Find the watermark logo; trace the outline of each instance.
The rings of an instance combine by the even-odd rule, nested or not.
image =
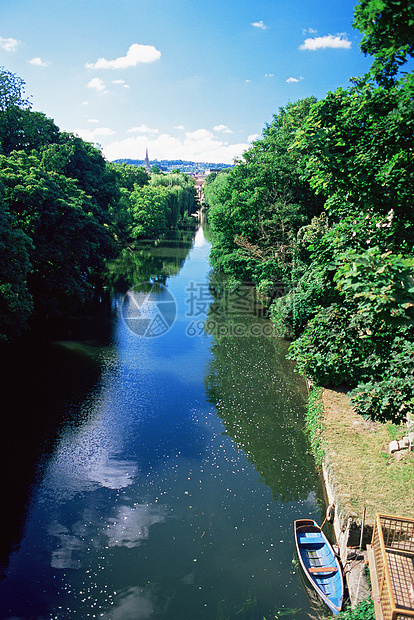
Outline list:
[[[257,295],[252,283],[241,284],[235,291],[222,285],[218,290],[212,290],[208,282],[198,282],[190,281],[185,289],[187,295],[185,299],[186,309],[185,316],[188,322],[184,333],[189,337],[212,336],[218,339],[226,337],[250,337],[271,336],[276,334],[275,325],[266,318],[268,306]],[[171,329],[177,319],[177,303],[171,291],[162,283],[146,281],[141,283],[124,296],[121,306],[121,315],[124,323],[131,332],[142,338],[154,338],[162,336]],[[276,301],[289,291],[289,287],[281,283],[268,294],[268,303]]]
[[[172,328],[177,316],[177,306],[176,301],[172,293],[163,284],[159,283],[144,282],[127,292],[122,301],[121,310],[121,315],[125,324],[130,331],[143,338],[154,338],[159,337],[165,334]]]
[[[190,282],[186,289],[187,297],[186,301],[187,307],[186,316],[189,320],[185,334],[191,338],[197,336],[206,336],[210,335],[217,339],[228,337],[251,337],[270,336],[274,334],[274,325],[267,320],[263,319],[265,308],[263,304],[258,298],[254,286],[250,283],[242,284],[235,290],[224,286],[213,296],[208,283],[204,282]]]

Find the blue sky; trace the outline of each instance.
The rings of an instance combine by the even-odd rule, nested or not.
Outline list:
[[[350,77],[365,74],[372,61],[359,51],[360,34],[351,28],[356,0],[208,0],[201,2],[190,0],[2,0],[0,7],[0,65],[24,79],[34,109],[54,119],[60,129],[76,133],[86,140],[101,145],[104,155],[110,160],[121,158],[143,159],[148,146],[150,159],[175,159],[230,163],[258,137],[280,107],[310,95],[322,98],[328,91],[348,86]]]

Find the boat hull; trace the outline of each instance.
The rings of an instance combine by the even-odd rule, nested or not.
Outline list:
[[[323,532],[316,522],[310,519],[302,519],[294,521],[294,533],[296,549],[300,563],[306,577],[318,595],[336,616],[341,610],[343,602],[344,589],[342,572],[340,564]]]

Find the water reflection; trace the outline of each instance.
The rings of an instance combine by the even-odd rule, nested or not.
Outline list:
[[[215,405],[227,432],[245,453],[273,494],[274,500],[291,501],[306,498],[315,478],[315,463],[309,452],[304,429],[305,384],[293,372],[293,367],[285,358],[288,344],[271,335],[269,320],[247,312],[240,314],[240,296],[235,295],[236,303],[234,307],[227,296],[225,309],[217,309],[217,303],[212,307],[206,325],[211,325],[214,342],[212,346],[212,356],[205,379],[208,400]],[[243,297],[245,307],[258,309]]]
[[[149,537],[149,528],[156,523],[163,523],[166,519],[166,507],[145,502],[141,504],[134,504],[134,506],[122,506],[118,509],[116,517],[110,520],[106,528],[105,534],[108,538],[108,546],[124,546],[128,548],[136,547]]]
[[[163,523],[166,519],[166,506],[151,503],[149,500],[142,503],[135,503],[131,506],[127,505],[120,505],[112,516],[103,518],[102,514],[90,509],[84,510],[80,519],[69,526],[63,524],[55,519],[47,526],[47,533],[52,540],[51,567],[58,569],[80,569],[83,565],[88,549],[87,539],[97,551],[113,547],[125,547],[130,549],[137,547],[149,538],[150,527],[157,523]]]
[[[156,617],[164,617],[166,604],[162,610],[157,603],[157,596],[155,592],[155,587],[151,586],[142,587],[136,586],[125,589],[119,593],[116,603],[110,612],[105,613],[99,616],[105,620],[145,620]]]
[[[120,320],[115,324],[109,347],[96,346],[97,355],[90,355],[90,348],[63,346],[60,351],[100,363],[99,379],[88,394],[60,400],[60,407],[74,412],[75,421],[61,425],[45,458],[42,474],[32,496],[20,549],[12,555],[6,578],[0,586],[0,618],[67,620],[74,618],[206,620],[274,617],[278,615],[306,620],[309,605],[298,583],[291,560],[292,539],[291,524],[299,511],[302,516],[315,515],[317,508],[312,465],[305,460],[306,444],[302,429],[303,391],[283,358],[283,346],[270,339],[216,339],[204,333],[191,338],[186,335],[189,320],[186,302],[190,282],[206,283],[208,247],[201,232],[179,274],[168,279],[168,287],[177,302],[177,319],[169,331],[158,338],[141,338]],[[121,277],[128,285],[143,273]]]
[[[192,246],[194,237],[194,229],[169,232],[160,240],[149,240],[139,241],[132,247],[125,248],[117,259],[108,264],[108,278],[114,291],[120,293],[126,293],[129,289],[133,289],[144,281],[155,280],[165,284],[168,277],[178,274]]]

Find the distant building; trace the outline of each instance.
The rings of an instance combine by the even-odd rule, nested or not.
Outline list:
[[[205,172],[206,176],[207,176],[212,173],[217,173],[217,174],[221,172],[223,168],[209,168],[211,169],[206,169]]]
[[[144,166],[147,172],[149,173],[150,171],[150,164],[148,154],[148,148],[146,148],[146,154],[144,162]]]
[[[203,200],[204,188],[204,184],[206,179],[208,175],[204,172],[199,172],[193,175],[195,179],[195,187],[197,194],[198,199],[201,203]]]

